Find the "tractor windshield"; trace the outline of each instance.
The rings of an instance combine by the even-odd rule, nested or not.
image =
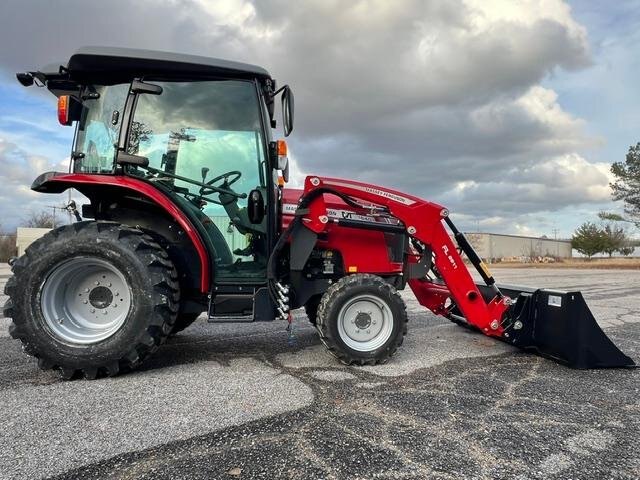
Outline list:
[[[190,179],[208,182],[230,172],[239,172],[239,177],[235,180],[236,175],[221,178],[212,185],[219,186],[232,180],[231,189],[239,194],[246,194],[258,187],[265,187],[265,156],[260,113],[260,106],[254,84],[246,81],[222,81],[190,82],[152,82],[163,87],[162,95],[139,95],[129,137],[128,153],[147,157],[152,168]],[[199,195],[201,187],[175,179],[174,185],[195,195]],[[221,204],[208,203],[204,210],[210,216],[226,214]],[[246,199],[239,198],[239,203],[246,206]]]

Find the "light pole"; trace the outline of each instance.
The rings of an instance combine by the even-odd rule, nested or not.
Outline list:
[[[557,250],[556,258],[559,258],[559,245],[557,241],[557,236],[559,232],[559,229],[555,228],[553,228],[552,231],[554,235],[554,240],[556,244],[556,252]]]

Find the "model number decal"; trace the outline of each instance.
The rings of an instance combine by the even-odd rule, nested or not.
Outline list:
[[[447,246],[448,245],[443,245],[442,248],[444,254],[448,259],[454,269],[456,269],[459,267],[458,266],[454,258],[450,253],[449,255],[449,250]]]
[[[377,188],[368,186],[357,185],[344,181],[339,181],[325,180],[323,184],[328,185],[341,186],[353,189],[362,191],[386,198],[405,205],[411,205],[415,204],[415,201],[411,199],[398,194]]]
[[[327,214],[330,218],[340,219],[338,218],[356,220],[372,223],[396,223],[392,219],[384,218],[377,219],[373,217],[358,214],[351,211],[328,208],[327,210]],[[295,214],[298,206],[295,204],[283,204],[283,214]]]

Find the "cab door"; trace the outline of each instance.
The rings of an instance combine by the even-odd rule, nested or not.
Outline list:
[[[163,89],[159,95],[139,95],[129,130],[127,153],[143,156],[149,159],[149,166],[166,173],[166,178],[157,179],[188,200],[203,224],[214,247],[214,282],[220,284],[265,283],[268,254],[268,241],[269,204],[266,141],[264,137],[259,95],[254,81],[224,80],[193,82],[182,82],[147,79]],[[259,191],[264,203],[265,216],[259,223],[253,223],[248,212],[249,196],[254,191]],[[196,185],[185,180],[205,183],[207,187]]]

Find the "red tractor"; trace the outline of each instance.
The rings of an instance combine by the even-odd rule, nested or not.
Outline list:
[[[83,220],[53,230],[28,248],[12,265],[13,275],[6,286],[5,316],[13,319],[10,332],[43,367],[59,369],[64,378],[112,375],[135,368],[173,334],[189,326],[204,311],[211,322],[290,320],[290,309],[304,307],[328,350],[346,364],[371,365],[387,361],[402,343],[407,330],[406,308],[398,291],[408,285],[424,307],[461,325],[578,368],[630,366],[635,363],[617,349],[599,328],[580,293],[498,287],[488,269],[450,219],[448,209],[401,192],[348,180],[308,176],[302,191],[283,188],[288,176],[286,143],[272,140],[276,99],[280,94],[285,137],[293,129],[294,101],[289,86],[278,88],[268,72],[260,67],[210,58],[126,49],[84,48],[73,54],[65,65],[16,75],[21,84],[45,87],[58,97],[58,120],[76,128],[69,173],[46,172],[33,181],[32,190],[56,194],[74,188],[90,200],[80,209]],[[484,281],[476,285],[462,257],[463,252]]]

